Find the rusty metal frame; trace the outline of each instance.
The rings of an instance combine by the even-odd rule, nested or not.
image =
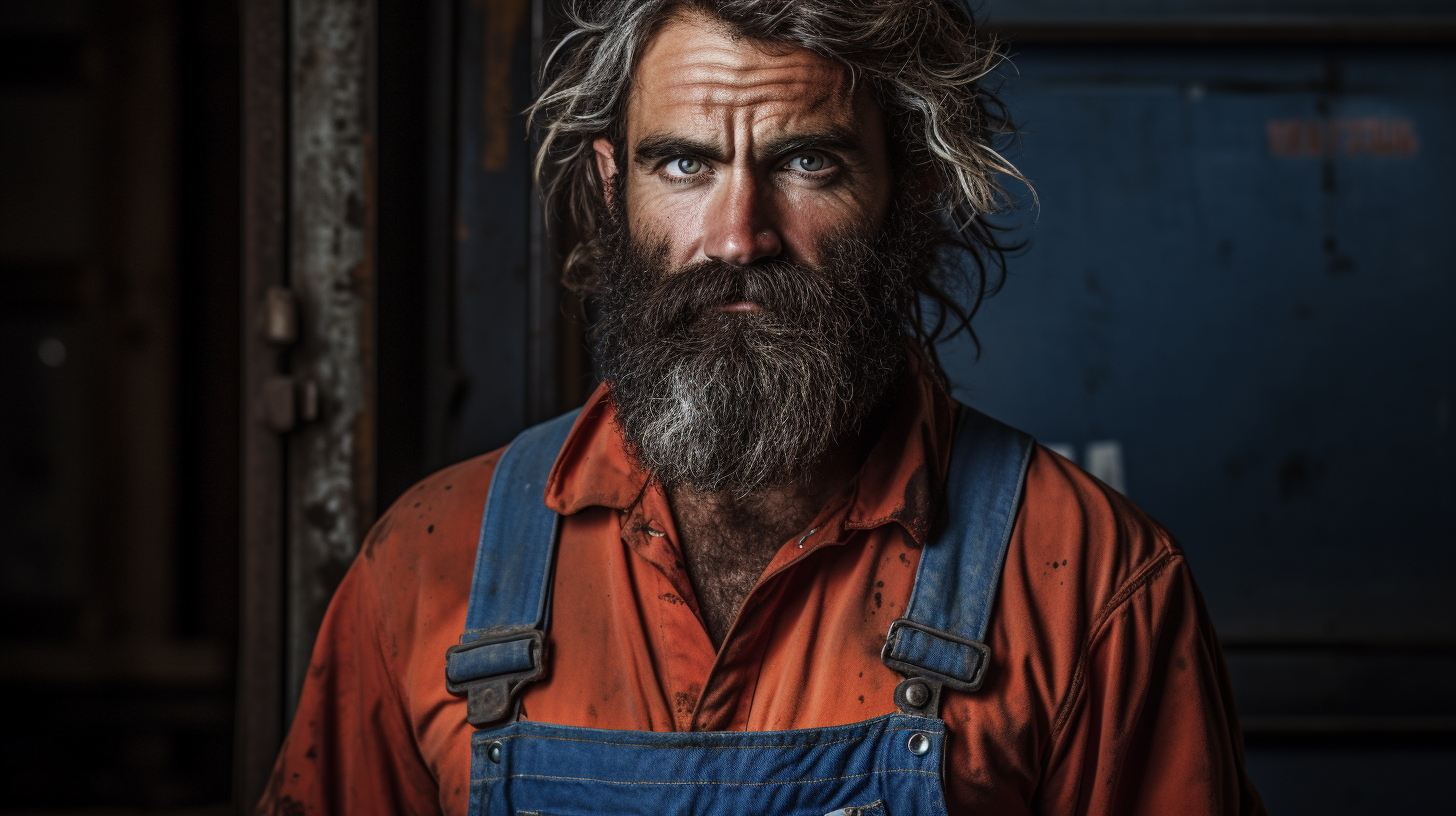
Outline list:
[[[377,203],[375,155],[375,5],[373,0],[291,0],[289,200],[289,282],[299,304],[299,334],[291,355],[293,381],[305,390],[317,389],[318,419],[288,433],[287,545],[286,550],[285,715],[292,717],[307,671],[316,636],[330,600],[374,519],[376,466],[376,221]]]
[[[241,813],[261,796],[301,687],[321,618],[376,511],[376,266],[377,0],[241,0],[243,79],[243,539],[235,796]],[[506,7],[465,0],[435,0],[430,4],[431,72],[431,226],[426,297],[426,414],[430,416],[426,460],[437,466],[454,457],[448,441],[459,389],[452,360],[465,340],[452,330],[458,304],[458,192],[464,171],[478,169],[479,156],[459,153],[461,119],[476,114],[458,85],[469,70],[485,70],[487,60],[461,65],[466,23],[471,37],[493,36],[490,47],[519,56],[529,48],[532,74],[538,71],[541,48],[558,13],[559,0],[512,0]],[[580,330],[563,311],[558,259],[547,232],[547,217],[527,176],[529,162],[506,163],[491,179],[528,211],[527,230],[514,236],[525,257],[525,335],[509,339],[525,352],[524,369],[511,379],[528,425],[580,402]],[[497,57],[490,93],[524,93],[521,63]],[[286,298],[297,331],[266,335],[270,304]],[[519,106],[506,99],[504,145],[519,152]],[[263,394],[273,395],[273,412],[262,411]],[[480,59],[485,43],[470,41]]]
[[[243,362],[241,600],[235,776],[235,802],[244,813],[261,796],[299,692],[323,612],[373,518],[375,470],[374,57],[374,0],[243,0],[242,5],[243,189],[242,336]]]

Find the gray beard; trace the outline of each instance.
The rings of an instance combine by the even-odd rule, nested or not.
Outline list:
[[[666,270],[665,247],[644,249],[625,236],[619,223],[605,239],[599,296],[603,314],[595,329],[597,359],[609,388],[626,446],[644,469],[669,488],[687,486],[700,493],[730,493],[741,500],[765,488],[803,481],[822,459],[861,430],[903,368],[908,340],[906,329],[913,301],[912,273],[933,261],[934,226],[917,231],[892,216],[874,243],[849,239],[831,240],[820,250],[826,261],[817,269],[778,259],[766,259],[742,266],[707,260],[679,270]],[[745,299],[760,305],[758,312],[721,312],[718,307]]]
[[[686,485],[703,494],[730,491],[740,498],[753,494],[758,488],[798,481],[839,442],[857,430],[899,367],[901,349],[887,342],[877,354],[853,359],[845,351],[846,344],[816,344],[760,326],[718,327],[718,341],[676,344],[664,350],[659,363],[648,363],[635,370],[619,369],[612,381],[612,395],[623,431],[644,468],[668,486]],[[748,323],[755,318],[735,314],[727,319]]]

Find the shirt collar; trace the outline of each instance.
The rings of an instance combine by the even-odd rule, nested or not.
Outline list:
[[[844,519],[845,529],[869,529],[893,522],[902,526],[917,545],[923,545],[933,532],[939,517],[956,405],[935,376],[924,357],[914,353],[907,371],[891,389],[891,400],[883,430],[864,461],[853,487],[854,494]],[[555,463],[545,491],[546,506],[566,516],[594,505],[627,511],[640,501],[650,479],[625,449],[607,387],[604,383],[588,399]]]

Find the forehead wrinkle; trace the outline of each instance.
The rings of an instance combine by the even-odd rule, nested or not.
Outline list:
[[[805,71],[779,66],[742,70],[716,66],[687,66],[668,72],[669,79],[654,88],[650,82],[637,86],[642,101],[671,104],[693,104],[707,107],[756,105],[780,101],[812,109],[837,104],[845,108],[852,106],[848,85],[843,76],[829,77],[828,72],[810,69]]]
[[[771,118],[829,113],[833,119],[852,120],[855,104],[848,70],[839,64],[798,47],[782,47],[731,36],[722,25],[695,13],[681,16],[658,33],[649,44],[636,70],[628,106],[638,113],[675,111],[702,122],[711,119],[713,124],[727,124],[724,117],[732,118],[736,109],[767,106],[774,110],[764,111]]]
[[[653,62],[681,63],[678,68],[714,69],[727,72],[782,71],[808,70],[826,80],[829,73],[838,77],[848,73],[843,65],[796,45],[755,40],[734,35],[724,24],[698,13],[680,15],[657,32],[647,44],[639,61],[639,69]]]

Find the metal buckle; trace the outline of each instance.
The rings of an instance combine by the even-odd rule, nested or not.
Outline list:
[[[523,671],[491,676],[455,684],[446,678],[447,690],[454,695],[465,694],[467,699],[467,720],[471,725],[480,726],[495,723],[507,718],[512,703],[525,685],[540,678],[544,669],[544,632],[533,628],[489,632],[476,640],[447,648],[447,666],[450,655],[487,646],[529,639],[532,667]]]
[[[881,655],[884,665],[908,678],[918,677],[937,682],[958,691],[973,692],[981,688],[989,661],[989,648],[983,643],[962,638],[924,626],[906,618],[901,618],[892,622]],[[917,630],[935,638],[971,648],[981,655],[974,676],[968,681],[891,657],[891,652],[900,630],[905,628]]]

